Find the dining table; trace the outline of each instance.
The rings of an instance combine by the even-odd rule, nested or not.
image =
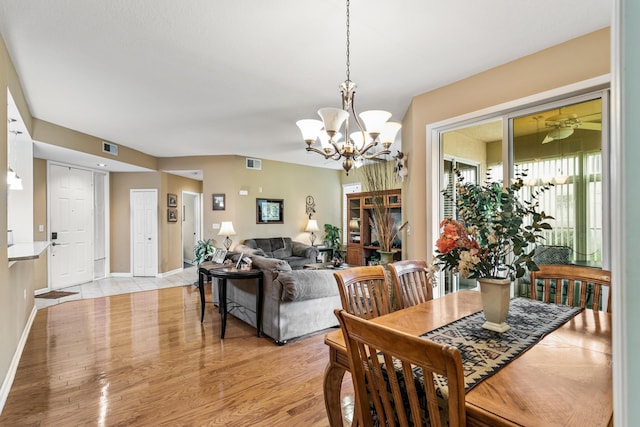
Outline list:
[[[533,344],[494,373],[482,379],[464,394],[468,426],[609,426],[613,421],[611,313],[584,309]],[[453,293],[370,320],[413,335],[419,336],[481,311],[482,307],[480,292],[472,289]],[[326,333],[324,342],[329,347],[329,360],[324,377],[324,393],[326,409],[331,427],[342,426],[341,388],[344,375],[350,369],[342,330]]]

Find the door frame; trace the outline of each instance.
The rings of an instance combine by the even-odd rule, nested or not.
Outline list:
[[[442,188],[442,171],[440,165],[442,159],[440,135],[448,131],[499,118],[503,118],[503,135],[509,133],[509,119],[514,113],[523,111],[540,106],[608,89],[611,81],[609,75],[597,77],[515,100],[426,125],[426,157],[425,161],[427,173],[426,178],[426,230],[431,229],[431,233],[426,235],[427,259],[428,264],[433,261],[433,249],[439,233],[439,219],[440,209],[435,209],[439,216],[434,215],[433,206],[440,206],[440,197],[439,188]],[[508,144],[503,144],[503,158],[509,158],[511,162]],[[438,297],[443,295],[442,287],[436,286],[434,290],[434,297]],[[505,167],[503,173],[507,178],[511,168]]]
[[[196,241],[202,239],[203,229],[203,206],[202,202],[203,194],[195,192],[183,190],[181,199],[183,208],[182,215],[182,220],[184,223],[185,217],[185,195],[195,196],[196,204],[194,211],[195,239]],[[182,228],[181,233],[182,238],[181,240],[183,251],[185,241],[184,228]],[[183,252],[183,263],[185,262]]]

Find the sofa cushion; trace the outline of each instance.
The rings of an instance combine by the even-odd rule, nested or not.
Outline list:
[[[287,261],[276,258],[271,258],[254,255],[251,258],[254,268],[257,268],[261,270],[275,272],[283,271],[284,272],[291,271],[291,266],[287,262]]]
[[[263,249],[259,248],[255,249],[243,244],[238,244],[240,245],[235,246],[234,251],[242,253],[246,255],[253,255],[266,256],[266,255]]]
[[[281,237],[276,237],[274,238],[262,238],[248,239],[244,241],[245,245],[255,249],[261,248],[267,256],[277,258],[284,258],[292,256],[292,247],[291,238]]]
[[[280,285],[282,290],[281,301],[300,301],[338,295],[339,291],[332,270],[295,270],[288,272],[280,272],[274,280],[274,285]]]

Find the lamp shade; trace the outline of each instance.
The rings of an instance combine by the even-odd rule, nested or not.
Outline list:
[[[317,111],[319,115],[322,119],[326,131],[330,134],[336,132],[340,129],[342,125],[349,116],[348,112],[338,108],[326,107],[328,108],[322,108]]]
[[[317,222],[317,220],[309,219],[307,225],[305,229],[306,232],[315,232],[320,231]]]
[[[364,123],[366,130],[370,134],[378,134],[382,132],[384,125],[391,116],[392,114],[388,112],[381,110],[369,110],[371,111],[366,111],[359,114],[360,117]]]
[[[233,225],[231,221],[223,221],[222,220],[220,229],[218,235],[224,236],[228,236],[235,235],[236,233],[234,229]]]
[[[383,145],[387,145],[389,146],[395,142],[396,136],[401,127],[401,124],[397,122],[388,122],[384,124],[382,131],[380,135],[380,141]]]
[[[304,119],[296,122],[302,134],[305,141],[315,141],[323,126],[323,122],[319,120],[309,119]]]

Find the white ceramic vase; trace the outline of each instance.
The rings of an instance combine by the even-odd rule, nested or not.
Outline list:
[[[480,289],[482,299],[483,309],[486,321],[482,326],[483,328],[502,333],[510,329],[510,326],[505,323],[509,308],[510,296],[510,291],[511,279],[500,279],[480,278],[477,279]]]

